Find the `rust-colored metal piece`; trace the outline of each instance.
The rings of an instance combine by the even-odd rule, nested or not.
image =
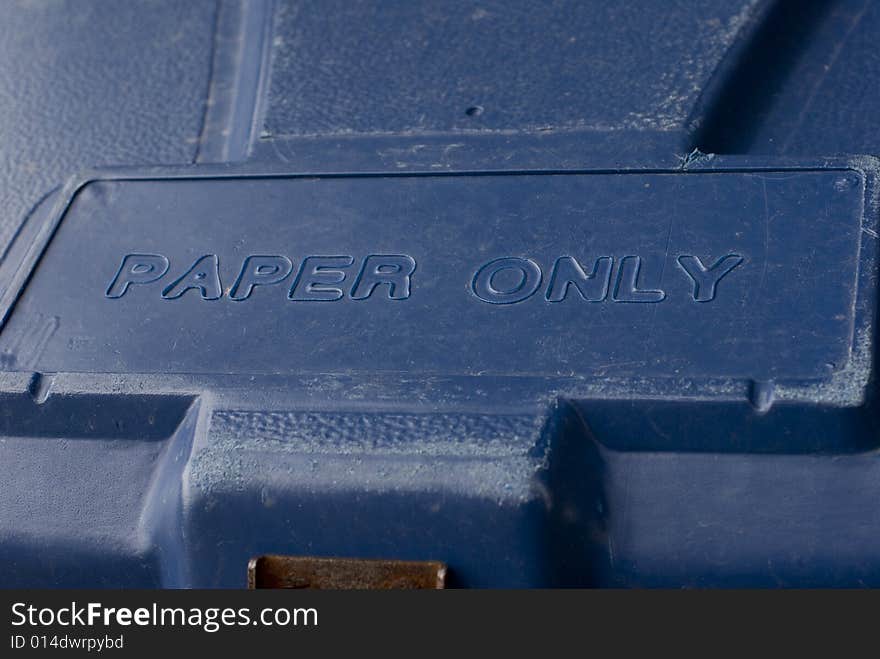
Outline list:
[[[433,589],[445,588],[446,565],[440,562],[429,561],[371,560],[362,559],[303,557],[274,555],[266,555],[251,559],[248,565],[248,589],[274,588],[279,589]]]

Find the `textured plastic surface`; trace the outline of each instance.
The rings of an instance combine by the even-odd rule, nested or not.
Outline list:
[[[877,161],[880,76],[868,51],[880,14],[871,2],[669,2],[626,7],[604,3],[223,1],[114,6],[84,0],[54,5],[10,3],[0,10],[11,30],[3,70],[27,60],[20,79],[0,75],[0,94],[12,100],[0,121],[0,239],[7,246],[0,267],[0,583],[10,586],[245,586],[249,559],[272,554],[442,561],[451,586],[851,586],[880,584],[880,485],[874,355],[877,254]]]

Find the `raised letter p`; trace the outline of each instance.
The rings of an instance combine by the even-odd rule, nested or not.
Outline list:
[[[165,275],[169,267],[169,261],[165,256],[156,254],[129,254],[123,257],[120,266],[104,295],[109,298],[121,298],[132,284],[148,284],[156,281]]]

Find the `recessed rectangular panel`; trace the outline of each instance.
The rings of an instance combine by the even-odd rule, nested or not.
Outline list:
[[[421,176],[172,178],[145,180],[97,180],[84,185],[75,196],[0,337],[0,352],[13,367],[47,371],[241,373],[360,372],[394,371],[413,374],[794,379],[822,379],[847,364],[852,343],[864,183],[856,171],[801,171],[779,172],[532,174]]]

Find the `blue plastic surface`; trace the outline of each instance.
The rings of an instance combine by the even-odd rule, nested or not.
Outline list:
[[[264,553],[443,560],[457,586],[880,586],[880,481],[874,357],[877,286],[877,159],[880,74],[866,53],[880,18],[875,3],[837,2],[676,2],[618,6],[605,3],[208,1],[150,7],[128,2],[108,10],[86,0],[54,6],[11,3],[0,12],[16,29],[7,61],[32,63],[18,82],[0,75],[0,94],[13,100],[0,120],[0,239],[6,250],[0,263],[0,580],[2,586],[243,587],[248,559]]]

